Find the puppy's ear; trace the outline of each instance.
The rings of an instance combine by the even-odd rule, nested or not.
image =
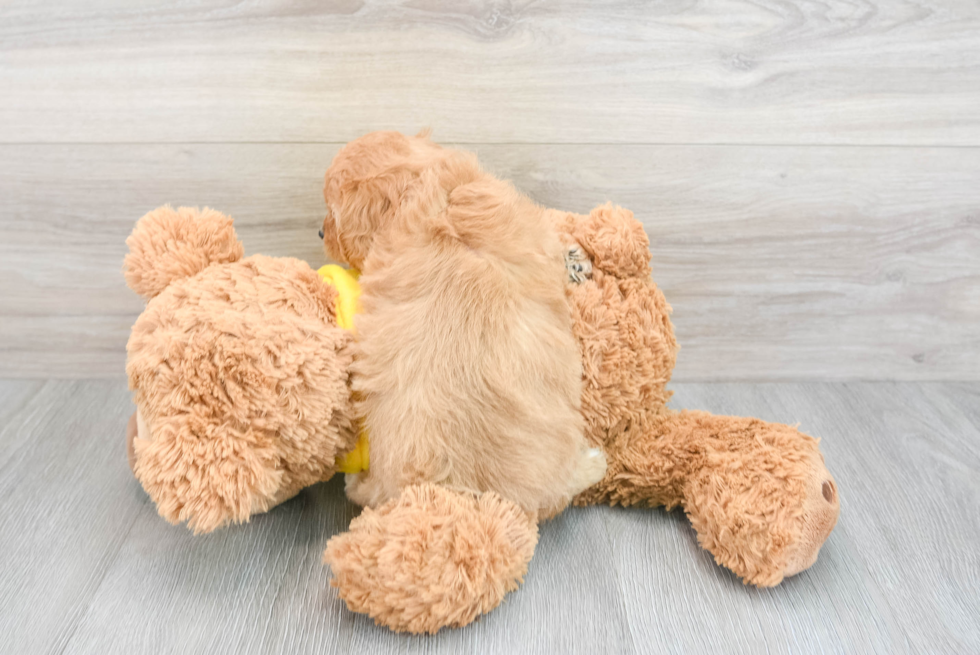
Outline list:
[[[402,195],[413,179],[412,173],[404,168],[392,168],[377,175],[340,181],[328,180],[328,188],[324,194],[329,198],[337,198],[340,204],[335,207],[328,205],[328,214],[324,224],[325,246],[329,255],[360,270],[369,251],[376,232],[390,221]],[[331,184],[338,185],[335,190],[328,189]]]
[[[650,275],[650,259],[649,240],[642,224],[634,218],[631,211],[608,203],[593,209],[587,217],[577,222],[573,230],[573,236],[592,258],[594,266],[607,273],[620,277],[641,277]]]

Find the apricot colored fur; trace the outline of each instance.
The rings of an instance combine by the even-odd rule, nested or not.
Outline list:
[[[524,577],[537,540],[536,522],[516,505],[491,492],[480,495],[454,492],[428,483],[409,487],[400,496],[375,510],[368,508],[352,521],[350,532],[330,539],[324,558],[329,564],[350,609],[369,614],[379,623],[400,631],[433,633],[443,627],[460,627],[498,606],[505,594],[516,589]]]
[[[441,148],[422,137],[409,138],[394,132],[370,134],[345,146],[326,174],[325,196],[329,212],[323,224],[327,253],[361,269],[361,312],[355,319],[357,342],[352,376],[359,412],[370,435],[370,470],[348,478],[348,496],[358,504],[375,507],[395,498],[409,485],[428,481],[466,492],[495,492],[532,513],[550,516],[564,508],[575,495],[600,479],[605,469],[600,453],[587,449],[580,408],[582,372],[564,289],[563,249],[545,211],[507,184],[483,172],[471,154]]]
[[[340,596],[353,609],[396,631],[427,632],[466,624],[497,606],[522,581],[537,541],[538,522],[569,503],[683,507],[706,550],[750,584],[769,586],[812,565],[840,513],[839,493],[814,439],[788,425],[668,408],[670,378],[678,351],[666,301],[651,277],[649,238],[629,210],[606,204],[585,215],[541,208],[482,170],[472,155],[440,148],[424,138],[381,133],[357,140],[341,151],[326,178],[324,244],[328,254],[362,269],[363,300],[356,341],[335,323],[335,291],[299,260],[244,255],[229,218],[210,210],[160,208],[139,220],[128,242],[126,281],[149,301],[129,340],[127,372],[138,410],[129,426],[133,470],[165,518],[204,532],[261,512],[334,473],[335,457],[352,448],[361,416],[370,431],[370,471],[348,479],[348,496],[367,507],[346,532],[331,538],[324,554]]]
[[[605,204],[584,216],[560,211],[528,212],[523,219],[541,230],[540,215],[558,232],[566,253],[585,251],[588,262],[566,275],[566,295],[583,371],[581,406],[587,439],[604,450],[609,465],[603,479],[576,497],[576,504],[605,503],[685,508],[703,546],[747,582],[767,587],[811,565],[836,521],[840,506],[835,484],[824,466],[815,440],[788,426],[746,418],[716,416],[701,412],[678,412],[667,407],[667,387],[678,350],[669,316],[670,308],[651,278],[649,242],[642,226],[628,210]],[[333,582],[351,609],[366,613],[396,631],[433,632],[445,626],[462,624],[457,614],[449,620],[440,581],[464,575],[450,545],[470,538],[475,518],[471,504],[461,503],[451,515],[425,525],[426,539],[399,540],[381,576],[371,556],[390,535],[415,534],[413,526],[427,514],[412,486],[397,499],[388,500],[366,525],[352,525],[351,531],[332,539],[324,556],[336,574]],[[418,162],[412,146],[401,152],[400,168],[414,172],[395,185],[376,183],[370,174],[386,160],[374,148],[392,136],[366,138],[342,151],[327,177],[326,195],[330,211],[323,225],[328,253],[371,268],[373,252],[384,252],[380,265],[397,272],[383,279],[385,289],[397,289],[402,301],[412,298],[414,284],[434,279],[427,258],[409,256],[403,269],[395,263],[412,239],[423,240],[407,247],[426,247],[442,234],[398,225],[392,245],[387,241],[402,204],[410,204],[416,224],[428,209],[441,216],[447,206],[438,200],[421,203],[411,194],[390,191],[419,181],[416,171],[424,171],[432,154],[422,146]],[[507,534],[515,543],[494,542],[502,554],[530,542],[531,528],[522,514],[513,511]],[[453,197],[453,181],[465,184],[467,177],[429,177],[431,198]],[[487,184],[487,193],[500,194],[500,203],[517,204],[510,186]],[[363,190],[336,173],[337,166],[371,179]],[[483,231],[470,248],[481,252],[496,247],[493,235]],[[479,313],[481,297],[448,296]],[[337,211],[356,217],[348,233]],[[337,199],[364,192],[346,208]],[[452,224],[439,224],[448,237],[457,237]],[[429,560],[443,563],[436,569],[419,566]],[[513,581],[511,572],[501,574],[500,583]],[[436,326],[427,322],[432,334],[441,336]],[[485,612],[501,600],[495,595]]]
[[[824,465],[816,440],[791,427],[750,418],[717,416],[701,412],[678,412],[665,406],[671,392],[666,390],[678,349],[669,318],[670,307],[651,278],[649,242],[641,225],[628,210],[608,205],[596,208],[587,216],[554,211],[551,216],[567,243],[583,247],[593,263],[591,279],[567,285],[573,313],[573,328],[580,345],[584,370],[583,409],[589,440],[603,448],[609,465],[604,479],[575,498],[576,505],[599,504],[683,507],[697,532],[700,544],[748,583],[769,587],[815,563],[818,551],[836,523],[839,512],[836,484]]]
[[[207,532],[233,521],[240,522],[294,495],[302,488],[333,476],[335,455],[352,447],[355,437],[348,384],[351,335],[334,324],[335,289],[323,284],[308,264],[292,258],[272,258],[259,255],[241,259],[242,249],[228,218],[210,210],[163,207],[141,218],[127,242],[131,251],[124,263],[129,286],[149,296],[147,307],[134,326],[128,345],[127,374],[144,430],[133,438],[134,472],[164,518],[173,523],[184,521],[196,532]]]

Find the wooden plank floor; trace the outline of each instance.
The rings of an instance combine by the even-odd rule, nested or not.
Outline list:
[[[545,527],[525,585],[497,610],[471,626],[430,637],[397,636],[347,612],[328,585],[328,572],[319,562],[326,538],[344,529],[356,511],[344,498],[339,479],[307,490],[293,500],[248,524],[198,538],[161,520],[127,469],[122,434],[131,405],[124,381],[0,381],[0,499],[0,651],[12,653],[460,653],[695,653],[871,653],[980,653],[980,413],[980,383],[677,384],[674,405],[802,423],[802,429],[823,438],[822,447],[842,492],[842,519],[812,569],[768,591],[745,587],[698,548],[694,534],[681,512],[601,508],[571,509]]]
[[[980,6],[973,0],[783,2],[774,0],[645,3],[632,0],[514,2],[337,0],[296,4],[267,0],[124,3],[117,0],[16,0],[0,3],[0,377],[112,377],[122,374],[126,334],[141,306],[119,275],[125,239],[138,216],[163,203],[210,205],[236,216],[248,251],[324,261],[314,236],[322,216],[321,177],[340,144],[370,130],[435,128],[435,138],[478,151],[487,165],[544,204],[580,211],[609,200],[633,209],[651,236],[655,277],[665,290],[686,352],[675,375],[678,380],[980,379]]]

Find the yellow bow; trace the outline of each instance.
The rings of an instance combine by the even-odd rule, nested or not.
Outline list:
[[[336,265],[323,265],[317,272],[321,279],[325,282],[333,285],[338,293],[336,305],[337,326],[354,332],[354,317],[358,311],[361,291],[359,283],[359,271],[352,269],[348,270]]]
[[[318,269],[317,273],[323,281],[334,286],[338,294],[336,302],[336,319],[339,327],[355,332],[354,318],[359,308],[360,286],[358,281],[360,273],[354,269],[345,269],[337,265],[326,265]],[[367,470],[369,466],[369,448],[367,430],[362,428],[359,434],[358,440],[353,449],[344,455],[337,457],[336,464],[337,470],[347,474],[354,474]]]

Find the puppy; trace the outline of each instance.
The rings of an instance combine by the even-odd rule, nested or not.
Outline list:
[[[409,137],[393,132],[378,132],[357,139],[341,149],[326,174],[324,194],[328,210],[322,229],[326,254],[361,270],[361,313],[356,317],[357,351],[352,371],[353,389],[369,438],[370,470],[347,478],[347,494],[354,502],[373,507],[398,496],[405,486],[426,481],[465,491],[493,491],[543,518],[562,510],[573,496],[602,479],[606,464],[601,451],[587,447],[580,411],[581,363],[564,292],[564,251],[544,210],[504,182],[483,171],[473,154],[442,148],[423,135]]]

